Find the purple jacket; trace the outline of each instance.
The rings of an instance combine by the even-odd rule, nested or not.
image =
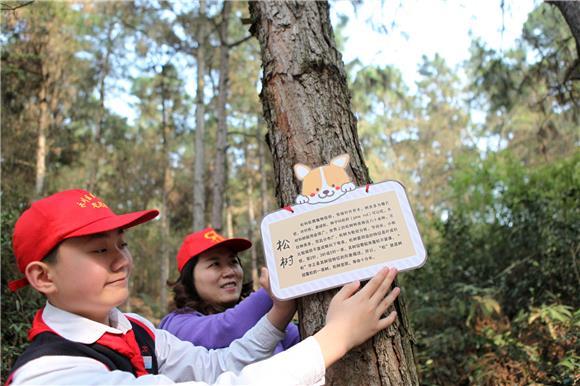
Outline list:
[[[232,308],[218,314],[206,315],[196,311],[179,314],[174,311],[163,318],[158,328],[168,331],[182,340],[191,342],[195,345],[202,346],[210,349],[228,347],[233,340],[240,338],[260,320],[272,307],[272,302],[265,290],[259,289]],[[286,336],[276,347],[275,354],[287,349],[300,341],[299,331],[295,324],[290,323],[286,329]]]

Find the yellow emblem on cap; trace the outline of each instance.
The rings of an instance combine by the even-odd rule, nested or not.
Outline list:
[[[210,230],[212,231],[209,231],[204,234],[204,238],[208,239],[216,243],[221,241],[225,240],[225,238],[218,234],[215,230]]]
[[[89,203],[91,204],[91,207],[96,209],[101,208],[107,208],[108,206],[103,202],[97,199],[97,198],[93,193],[89,193],[89,194],[82,195],[79,199],[81,200],[76,204],[82,208],[86,208]],[[98,200],[94,202],[90,202],[94,200],[94,198]]]

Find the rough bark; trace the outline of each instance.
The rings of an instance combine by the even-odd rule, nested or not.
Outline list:
[[[205,183],[204,179],[205,171],[204,141],[205,131],[205,121],[204,117],[205,113],[204,98],[203,99],[204,89],[205,55],[204,50],[206,37],[205,26],[205,0],[200,0],[199,9],[200,23],[198,41],[198,46],[196,52],[197,71],[196,80],[196,121],[195,144],[194,178],[193,185],[193,230],[199,230],[205,227]]]
[[[351,158],[349,169],[355,183],[361,185],[371,182],[364,162],[356,128],[356,120],[352,112],[344,65],[340,54],[336,48],[329,18],[329,7],[327,2],[251,2],[252,32],[260,41],[263,69],[261,100],[268,129],[267,140],[273,157],[277,199],[280,206],[292,205],[301,185],[293,176],[293,165],[298,162],[316,166],[326,164],[334,157],[343,153],[349,153]],[[389,328],[352,351],[327,371],[326,381],[328,385],[411,385],[419,383],[414,360],[414,340],[406,315],[403,298],[399,297],[395,305],[398,312],[398,320]],[[297,302],[302,336],[310,336],[323,326],[327,307],[336,289],[304,297]]]
[[[228,25],[232,4],[228,1],[224,1],[222,12],[222,21],[219,29],[219,33],[221,44],[219,49],[220,55],[220,63],[219,67],[220,75],[218,87],[218,114],[216,144],[216,157],[214,166],[212,194],[213,198],[212,215],[212,225],[218,232],[222,232],[223,222],[223,217],[224,197],[227,179],[226,176],[227,171],[226,166],[227,136],[227,113],[226,106],[229,87],[229,47],[227,42],[228,38]]]
[[[580,1],[550,1],[549,3],[555,6],[559,9],[567,23],[575,40],[577,54],[577,58],[567,71],[566,80],[580,80]]]

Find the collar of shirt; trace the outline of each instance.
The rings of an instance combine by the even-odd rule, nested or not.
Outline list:
[[[112,309],[109,315],[110,326],[100,323],[94,321],[73,313],[66,311],[54,306],[47,302],[42,315],[43,321],[53,330],[61,336],[69,340],[85,344],[90,344],[94,343],[104,334],[108,332],[114,334],[123,334],[132,329],[131,324],[124,314],[116,308]]]

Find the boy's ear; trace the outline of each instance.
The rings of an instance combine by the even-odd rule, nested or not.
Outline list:
[[[25,275],[30,285],[38,291],[46,295],[56,292],[56,287],[53,281],[52,276],[51,267],[47,264],[41,261],[36,261],[28,264],[25,270]]]

